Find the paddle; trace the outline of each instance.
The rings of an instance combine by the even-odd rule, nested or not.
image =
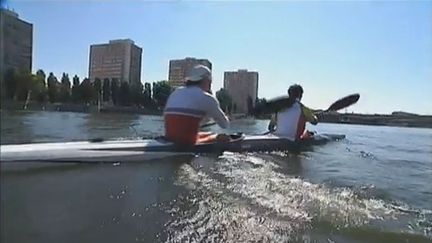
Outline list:
[[[284,95],[268,100],[265,102],[258,105],[254,108],[254,114],[258,115],[267,114],[271,114],[279,112],[280,110],[288,108],[292,106],[295,100],[290,99],[288,95]],[[332,104],[326,111],[336,111],[342,109],[351,105],[357,102],[360,96],[359,94],[352,94],[340,99]]]
[[[259,107],[260,111],[257,113],[263,113],[261,112],[267,113],[272,110],[274,114],[275,113],[280,110],[286,107],[291,107],[292,103],[288,98],[287,96],[281,96],[270,100],[266,102],[265,107]],[[351,94],[340,99],[331,104],[326,110],[318,112],[316,113],[319,114],[331,111],[337,111],[350,106],[354,104],[359,100],[360,96],[359,94]],[[215,122],[211,122],[201,125],[201,128],[212,126],[216,124]],[[267,110],[265,111],[261,110],[263,109]],[[268,132],[264,133],[268,135]]]
[[[352,94],[338,100],[329,106],[329,108],[323,112],[333,111],[337,111],[344,108],[348,107],[354,104],[359,100],[360,96],[359,94]]]
[[[217,123],[215,122],[210,122],[206,123],[200,126],[202,128],[203,128],[215,125]],[[229,117],[229,118],[231,121],[244,118],[247,116],[245,115],[240,115],[242,116],[233,117]]]
[[[215,125],[217,123],[215,122],[211,122],[204,124],[199,127],[203,128]]]
[[[336,101],[329,106],[328,109],[327,109],[323,111],[317,112],[315,113],[320,114],[331,111],[337,111],[344,108],[348,107],[354,104],[359,100],[360,96],[359,94],[353,94],[346,96]],[[270,133],[273,131],[268,131],[264,133],[262,134],[265,135]],[[283,102],[281,101],[279,100],[279,102]]]

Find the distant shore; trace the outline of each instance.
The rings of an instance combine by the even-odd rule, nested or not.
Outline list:
[[[413,127],[432,128],[432,116],[409,114],[393,114],[389,115],[375,114],[367,114],[345,113],[333,113],[329,114],[322,115],[321,122],[350,124],[373,125],[388,126],[407,127]]]
[[[340,113],[335,112],[331,113],[326,113],[320,117],[320,122],[328,123],[352,124],[385,126],[408,127],[432,128],[432,116],[426,115],[419,115],[401,112],[389,115],[377,114],[367,114],[345,113]],[[1,107],[2,110],[18,110],[41,111],[75,112],[88,113],[95,113],[99,112],[104,113],[124,113],[131,114],[154,115],[162,115],[162,110],[157,110],[133,106],[120,106],[106,105],[99,107],[97,105],[75,104],[49,103],[44,103],[30,102],[25,108],[23,102],[2,102]],[[259,119],[270,119],[269,115],[256,118]],[[244,117],[244,115],[237,115],[239,117]],[[237,117],[234,114],[232,117]]]
[[[321,123],[332,123],[347,124],[370,125],[383,126],[406,127],[432,128],[432,116],[411,114],[403,112],[389,115],[387,114],[368,114],[346,113],[341,113],[334,112],[330,113],[325,113],[318,118]],[[270,119],[270,114],[265,116],[259,117],[259,119]]]
[[[17,110],[40,111],[70,112],[91,113],[95,113],[99,112],[104,113],[128,113],[132,114],[155,115],[162,115],[162,110],[158,110],[150,109],[142,107],[130,106],[121,106],[105,105],[101,106],[86,104],[55,103],[43,103],[31,102],[26,106],[21,102],[2,102],[1,107],[2,110]]]

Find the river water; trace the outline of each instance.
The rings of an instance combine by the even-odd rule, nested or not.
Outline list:
[[[91,164],[76,164],[28,168],[9,170],[1,168],[1,242],[185,242],[243,242],[247,241],[300,242],[432,242],[432,129],[426,129],[332,124],[320,124],[309,128],[319,132],[345,134],[346,140],[334,142],[296,154],[285,152],[211,155],[183,156],[139,163]],[[1,112],[1,144],[83,140],[93,138],[122,138],[161,135],[163,130],[162,118],[155,116],[116,114],[94,114],[43,112]],[[233,122],[230,130],[254,134],[265,131],[267,121],[239,120]]]

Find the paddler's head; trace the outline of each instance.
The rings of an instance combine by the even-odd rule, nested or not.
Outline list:
[[[185,79],[186,83],[186,86],[197,86],[207,92],[211,92],[211,87],[212,79],[211,70],[207,67],[203,65],[197,65],[195,66],[189,70]]]
[[[301,100],[303,94],[303,90],[302,86],[301,86],[297,84],[293,84],[295,85],[291,85],[288,90],[288,94],[290,98]]]

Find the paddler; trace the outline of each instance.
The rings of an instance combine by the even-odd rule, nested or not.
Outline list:
[[[185,86],[177,89],[169,96],[164,110],[165,132],[165,137],[176,144],[183,146],[191,146],[197,143],[208,142],[215,140],[227,140],[227,135],[217,135],[210,133],[199,132],[201,122],[205,117],[212,118],[221,128],[227,128],[229,124],[229,120],[220,107],[218,100],[212,94],[211,89],[212,79],[211,70],[207,67],[203,65],[197,65],[190,69],[185,80]]]
[[[303,93],[303,89],[299,84],[295,84],[290,86],[288,90],[289,99],[292,99],[291,106],[280,111],[273,116],[270,122],[268,127],[269,131],[273,131],[273,134],[286,138],[293,141],[304,139],[310,137],[313,133],[306,131],[306,122],[309,122],[314,125],[318,124],[318,119],[310,109],[301,103]]]

